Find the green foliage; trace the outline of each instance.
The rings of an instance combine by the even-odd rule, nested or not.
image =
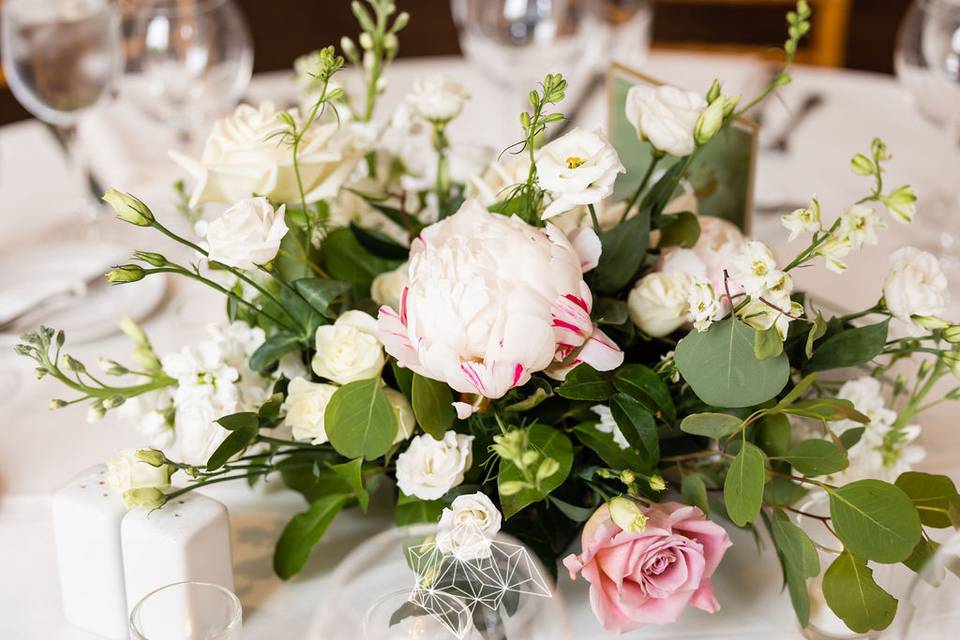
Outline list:
[[[744,526],[755,518],[759,514],[762,502],[764,486],[766,482],[765,460],[763,452],[750,442],[746,442],[728,468],[723,488],[724,502],[730,519],[739,526]]]
[[[206,466],[207,471],[214,471],[226,464],[229,459],[243,451],[256,440],[260,425],[257,415],[243,413],[222,418],[217,422],[230,432],[208,459]]]
[[[659,224],[660,233],[659,248],[675,246],[689,248],[695,245],[700,235],[700,224],[696,214],[689,212],[683,212],[676,214],[667,214],[660,217]]]
[[[680,425],[680,429],[687,433],[718,439],[724,438],[737,432],[743,423],[739,417],[728,414],[705,412],[689,415],[684,418]]]
[[[899,487],[872,478],[851,483],[830,492],[830,514],[836,533],[848,551],[859,558],[885,563],[903,562],[912,552],[921,536],[921,525],[919,517],[910,498]]]
[[[650,217],[649,210],[641,209],[640,213],[604,232],[600,236],[602,251],[593,277],[592,288],[600,294],[611,295],[626,287],[639,271],[644,259],[649,242],[650,226]]]
[[[880,354],[886,344],[889,318],[877,324],[843,330],[825,339],[814,351],[812,357],[805,367],[805,371],[815,371],[862,365],[872,360]]]
[[[452,405],[453,399],[452,392],[447,384],[414,374],[411,388],[413,408],[417,421],[426,433],[438,440],[442,438],[444,433],[452,426],[455,418],[455,411]]]
[[[960,508],[960,497],[952,480],[948,476],[930,474],[918,472],[905,472],[898,477],[895,483],[912,501],[919,515],[920,521],[924,525],[936,528],[948,528],[956,524],[951,516],[951,511]]]
[[[817,576],[820,570],[819,558],[813,543],[800,527],[792,523],[782,510],[775,509],[770,527],[772,536],[783,566],[784,576],[793,606],[801,626],[807,626],[809,619],[809,602],[806,579]]]
[[[776,328],[772,327],[763,331],[755,331],[754,336],[754,354],[757,360],[765,360],[770,358],[774,358],[782,354],[784,350],[783,342]]]
[[[846,451],[837,446],[832,442],[820,439],[809,439],[797,443],[791,447],[784,457],[797,471],[806,476],[816,476],[836,473],[846,468],[849,463]]]
[[[437,522],[442,511],[446,506],[445,502],[438,500],[426,501],[400,493],[398,495],[395,516],[397,525],[402,526],[421,523],[433,523]]]
[[[790,446],[791,434],[791,427],[788,419],[784,414],[777,413],[766,415],[760,420],[756,431],[755,442],[768,456],[777,457],[785,455]]]
[[[653,468],[634,451],[630,449],[622,449],[614,442],[612,434],[599,431],[594,422],[587,422],[576,425],[573,430],[573,435],[585,446],[597,454],[604,463],[617,470],[628,470],[644,472],[651,472]]]
[[[557,390],[558,395],[571,400],[586,400],[599,402],[608,400],[613,396],[614,388],[604,375],[586,364],[581,364],[568,373],[564,381]]]
[[[731,317],[716,323],[706,332],[691,332],[678,343],[675,355],[676,363],[684,379],[703,402],[714,407],[734,408],[755,406],[773,398],[781,391],[788,381],[790,366],[785,354],[759,361],[754,354],[754,330],[739,320]]]
[[[348,497],[343,495],[330,495],[316,499],[306,511],[294,516],[284,529],[276,545],[273,561],[274,570],[281,579],[288,579],[300,571],[305,565],[314,546],[318,543],[337,514],[348,503]]]
[[[321,246],[322,264],[327,273],[334,279],[350,284],[357,296],[364,297],[368,295],[373,280],[377,275],[397,268],[402,261],[378,257],[365,248],[349,228],[337,228],[328,233]]]
[[[659,439],[653,414],[649,412],[645,406],[631,396],[622,393],[618,393],[613,396],[610,406],[611,413],[617,425],[630,445],[641,453],[642,458],[651,466],[655,465],[660,458]]]
[[[612,382],[616,390],[628,395],[640,402],[651,412],[669,425],[676,421],[676,410],[669,390],[667,386],[657,373],[648,367],[641,364],[632,364],[623,366],[616,370]]]
[[[681,484],[681,501],[686,504],[698,507],[705,514],[709,514],[709,504],[706,487],[703,479],[699,474],[693,473],[682,475]]]
[[[829,607],[852,630],[858,633],[865,633],[871,630],[882,630],[888,627],[896,614],[897,601],[877,585],[873,578],[872,570],[867,566],[865,561],[846,551],[835,559],[825,573],[823,579],[823,593]]]
[[[319,278],[302,278],[293,282],[292,286],[312,308],[329,320],[335,320],[338,315],[330,309],[331,304],[348,293],[350,289],[349,283]]]
[[[573,457],[572,444],[566,435],[550,426],[537,423],[526,429],[526,446],[523,455],[527,460],[501,458],[498,479],[498,485],[504,517],[508,519],[525,507],[543,499],[566,480],[572,467]],[[550,464],[548,460],[553,460],[556,464]]]
[[[250,359],[250,367],[254,370],[262,373],[267,371],[277,363],[285,355],[301,348],[301,338],[289,332],[280,331],[270,337],[254,351]]]
[[[363,511],[366,512],[369,502],[369,495],[364,484],[362,467],[363,463],[363,458],[358,458],[341,464],[330,466],[331,471],[344,480]]]
[[[326,409],[325,416],[325,429],[331,444],[339,453],[349,458],[363,457],[370,460],[380,457],[390,448],[396,436],[398,429],[397,419],[392,407],[383,390],[379,377],[349,383],[339,388],[333,395]]]

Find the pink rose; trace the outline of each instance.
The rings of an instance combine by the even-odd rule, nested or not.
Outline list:
[[[624,531],[613,522],[607,505],[601,506],[586,524],[582,534],[582,554],[565,557],[564,563],[574,580],[579,572],[590,584],[591,609],[607,631],[622,633],[650,624],[665,624],[675,622],[688,604],[712,613],[720,609],[709,580],[732,542],[723,528],[707,519],[698,508],[671,502],[642,509],[647,518],[646,526],[640,534]]]
[[[665,250],[657,267],[658,271],[683,273],[709,281],[718,293],[724,292],[723,270],[730,268],[733,260],[743,249],[746,241],[744,235],[736,225],[721,218],[703,215],[698,217],[701,228],[700,236],[695,246],[689,249],[672,247]],[[734,286],[731,282],[731,294],[739,292],[732,290]]]

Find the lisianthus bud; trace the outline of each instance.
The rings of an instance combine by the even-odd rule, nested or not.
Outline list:
[[[391,33],[385,35],[384,40],[384,48],[387,52],[391,52],[395,51],[398,47],[398,39],[396,35]]]
[[[928,316],[914,315],[910,317],[917,325],[927,330],[932,331],[945,329],[951,326],[949,322],[936,316]]]
[[[655,491],[664,491],[666,487],[666,483],[662,477],[658,475],[655,475],[650,478],[649,483],[650,488]]]
[[[855,174],[863,176],[871,175],[875,172],[876,168],[872,161],[862,154],[857,153],[851,160],[851,167]]]
[[[893,216],[903,223],[911,223],[916,212],[916,205],[917,197],[915,192],[912,187],[907,184],[896,189],[890,195],[880,198]]]
[[[706,100],[708,104],[714,102],[717,98],[721,96],[721,88],[719,80],[715,79],[712,84],[706,95]]]
[[[647,522],[647,518],[636,502],[622,496],[618,496],[613,498],[608,502],[608,506],[611,518],[616,525],[626,532],[637,533],[644,531]]]
[[[960,325],[952,325],[943,330],[943,338],[948,342],[952,344],[960,343]]]
[[[952,350],[943,353],[943,362],[950,367],[952,372],[955,377],[960,378],[960,351]]]
[[[945,395],[945,398],[949,400],[956,400],[960,399],[960,386],[952,390]]]
[[[636,481],[636,476],[634,472],[630,470],[623,470],[619,477],[620,481],[626,485],[633,485]]]
[[[122,496],[125,503],[128,508],[138,508],[156,509],[162,507],[166,501],[166,495],[160,489],[154,488],[138,488],[125,491]]]
[[[101,370],[108,375],[117,376],[129,374],[129,369],[128,369],[116,361],[106,358],[100,358],[98,362]]]
[[[725,118],[730,116],[732,114],[739,103],[741,96],[740,94],[733,96],[724,98],[724,105],[723,114]]]
[[[103,407],[107,410],[116,408],[120,406],[125,402],[126,398],[122,396],[118,395],[113,395],[103,400]]]
[[[105,275],[111,284],[119,284],[135,282],[141,280],[145,277],[146,273],[143,268],[138,265],[133,264],[129,264],[116,267]]]
[[[168,263],[167,259],[161,254],[152,252],[136,251],[134,255],[136,259],[142,260],[155,267],[162,267],[167,265]]]
[[[153,214],[147,205],[132,195],[121,192],[115,189],[110,189],[104,195],[102,199],[113,207],[119,218],[132,224],[139,226],[150,226],[155,219]]]
[[[360,46],[365,50],[369,50],[373,48],[374,44],[372,36],[368,33],[365,32],[360,34],[359,39]]]
[[[498,489],[501,496],[509,496],[517,494],[525,488],[527,488],[527,484],[521,481],[508,481],[499,483]]]
[[[48,406],[50,410],[60,409],[67,406],[69,403],[61,399],[54,399],[50,401]]]
[[[722,96],[710,103],[700,116],[694,130],[694,137],[698,145],[706,144],[719,130],[722,127],[725,101]]]
[[[136,451],[136,457],[140,460],[154,467],[160,467],[166,464],[166,457],[161,451],[154,449],[141,449]]]
[[[349,37],[343,36],[340,41],[340,46],[345,55],[352,60],[356,58],[357,54],[357,49],[355,44]]]

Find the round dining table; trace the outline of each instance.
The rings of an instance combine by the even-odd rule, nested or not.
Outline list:
[[[912,183],[921,197],[917,222],[909,228],[891,220],[879,243],[851,257],[849,270],[840,276],[815,267],[798,274],[798,284],[832,309],[867,308],[879,298],[890,252],[902,245],[930,246],[932,235],[923,224],[923,195],[957,187],[960,182],[958,151],[943,132],[922,119],[893,77],[845,70],[795,67],[794,80],[765,108],[755,175],[752,235],[770,244],[781,259],[791,250],[777,215],[817,195],[829,220],[868,191],[870,185],[850,171],[850,157],[868,149],[873,136],[882,136],[893,156],[887,177],[891,184]],[[61,392],[53,380],[35,380],[31,361],[13,354],[9,335],[0,347],[0,366],[16,372],[14,389],[0,400],[0,634],[6,640],[94,640],[97,636],[69,625],[62,614],[51,513],[51,494],[83,469],[106,460],[117,448],[143,446],[143,436],[116,415],[89,424],[80,405],[50,412],[47,402]],[[306,506],[299,495],[284,488],[277,478],[250,489],[244,484],[210,486],[206,492],[229,508],[236,591],[244,607],[244,639],[302,640],[327,596],[331,574],[338,561],[363,540],[392,525],[389,504],[364,515],[350,510],[337,517],[300,574],[286,583],[275,576],[270,565],[274,545],[285,522]],[[25,246],[39,247],[42,259],[57,261],[56,251],[44,253],[75,226],[75,204],[85,186],[72,182],[53,136],[36,120],[0,127],[0,255],[11,255]],[[776,640],[802,638],[783,584],[775,550],[765,534],[729,527],[733,545],[712,581],[722,609],[713,615],[689,608],[675,625],[645,627],[624,638],[724,638]],[[176,137],[160,124],[140,120],[119,102],[89,116],[80,136],[99,182],[139,194],[166,221],[178,218],[171,183],[179,174],[165,153]],[[454,142],[506,146],[500,121],[506,100],[478,69],[460,57],[398,60],[391,69],[383,107],[398,103],[415,77],[433,73],[451,74],[467,87],[472,97],[448,134]],[[703,92],[715,76],[723,80],[725,94],[754,91],[769,77],[770,64],[754,58],[655,52],[638,68],[652,78]],[[208,324],[223,321],[222,302],[196,283],[169,281],[162,305],[142,322],[159,354],[170,352],[202,336]],[[957,408],[942,404],[921,417],[921,442],[928,452],[918,469],[960,477],[960,438],[954,433]],[[590,612],[587,583],[570,580],[561,570],[558,587],[568,609],[573,637],[583,640],[608,637]],[[255,76],[246,99],[288,103],[296,92],[291,72]],[[123,362],[132,350],[125,337],[115,333],[68,348],[69,353],[91,363],[102,355]],[[600,87],[576,110],[577,126],[605,127],[607,116],[606,92]],[[131,249],[171,248],[146,231],[116,222],[113,231]],[[799,105],[812,95],[820,96],[819,106],[801,118],[793,118]],[[790,129],[786,151],[765,150],[770,139]],[[960,319],[954,307],[949,317]]]

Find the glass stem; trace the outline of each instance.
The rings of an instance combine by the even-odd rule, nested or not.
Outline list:
[[[101,200],[104,190],[90,171],[87,159],[79,143],[78,128],[76,124],[50,127],[63,151],[74,184],[79,195],[80,213],[88,223],[92,223],[97,219],[101,206]]]

